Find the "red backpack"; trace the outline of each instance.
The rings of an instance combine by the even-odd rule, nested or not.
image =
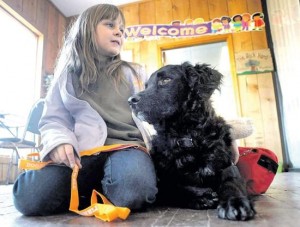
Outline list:
[[[249,195],[258,195],[266,192],[273,180],[277,171],[278,167],[278,159],[274,152],[270,150],[264,148],[252,147],[239,147],[239,151],[240,155],[237,165],[242,177],[245,179]]]

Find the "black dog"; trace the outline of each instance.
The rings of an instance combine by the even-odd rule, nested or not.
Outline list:
[[[247,220],[256,216],[252,201],[248,198],[245,185],[236,166],[232,164],[232,160],[230,128],[222,118],[216,115],[211,103],[210,98],[213,93],[221,85],[222,74],[205,65],[192,65],[186,62],[181,65],[168,65],[153,73],[146,85],[145,90],[129,98],[129,103],[137,117],[152,124],[157,133],[152,140],[151,154],[157,171],[159,192],[157,199],[167,205],[179,206],[183,208],[206,209],[217,208],[219,217],[224,219],[237,220]]]

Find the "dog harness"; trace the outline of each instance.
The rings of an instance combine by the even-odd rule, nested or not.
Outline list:
[[[79,195],[78,191],[77,178],[79,171],[79,166],[75,165],[72,172],[71,181],[71,196],[70,201],[69,210],[83,216],[94,216],[99,219],[109,222],[119,218],[124,220],[128,217],[130,213],[130,209],[126,207],[119,207],[115,206],[103,195],[95,190],[93,190],[91,197],[91,205],[83,210],[78,210],[79,204]],[[51,161],[44,162],[38,161],[39,157],[39,153],[30,153],[27,157],[27,159],[19,159],[18,165],[20,169],[27,170],[37,170],[41,169],[46,166],[54,163]],[[107,152],[120,150],[126,148],[133,147],[143,151],[147,152],[146,148],[135,145],[121,144],[117,144],[115,145],[108,145],[80,152],[80,156],[90,156],[102,152]],[[98,203],[98,197],[100,197],[103,203]]]

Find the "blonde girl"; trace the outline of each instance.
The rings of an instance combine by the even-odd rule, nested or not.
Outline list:
[[[116,206],[124,206],[134,210],[139,210],[154,202],[157,191],[154,167],[146,148],[146,141],[133,118],[127,100],[131,95],[143,89],[142,85],[146,78],[144,71],[139,65],[120,60],[120,53],[124,40],[125,20],[123,14],[116,6],[108,4],[99,4],[88,9],[79,16],[70,29],[60,53],[55,70],[55,79],[45,99],[45,109],[39,126],[43,148],[41,155],[42,161],[51,160],[53,164],[36,171],[28,171],[20,175],[14,185],[13,191],[15,207],[25,215],[50,215],[68,211],[70,199],[70,186],[72,169],[76,164],[80,167],[78,182],[81,208],[88,206],[93,188],[102,193]],[[120,145],[117,150],[99,153],[97,149],[112,145]],[[93,151],[94,155],[81,157],[82,152]]]

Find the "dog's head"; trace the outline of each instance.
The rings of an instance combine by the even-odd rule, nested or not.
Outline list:
[[[180,65],[168,65],[161,68],[152,74],[147,83],[145,90],[138,93],[129,98],[129,103],[137,117],[152,124],[158,123],[158,122],[175,116],[179,116],[180,113],[191,112],[202,106],[204,102],[209,102],[209,100],[214,91],[219,88],[222,78],[222,74],[204,64],[197,64],[194,66],[187,62]]]

